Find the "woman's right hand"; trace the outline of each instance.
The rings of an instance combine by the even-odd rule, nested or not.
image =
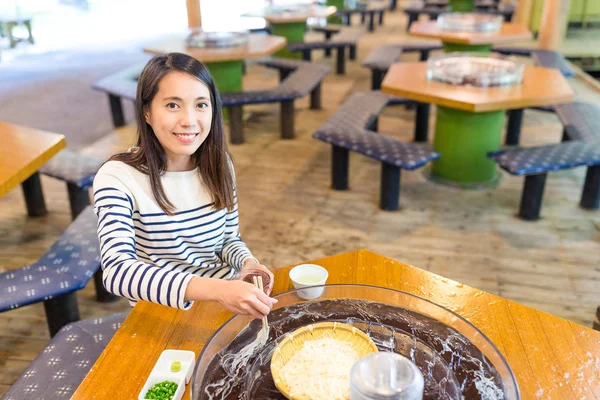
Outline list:
[[[242,315],[251,315],[256,318],[259,319],[269,314],[270,310],[279,301],[268,296],[261,290],[257,287],[249,283],[238,280],[227,281],[223,280],[217,297],[218,302],[231,312]]]

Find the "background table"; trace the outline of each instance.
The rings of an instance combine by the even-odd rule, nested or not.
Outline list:
[[[426,21],[422,22],[418,21],[411,24],[409,31],[411,35],[420,37],[440,39],[443,43],[445,52],[460,51],[469,51],[490,52],[493,44],[501,44],[530,39],[532,36],[531,32],[523,25],[514,23],[503,23],[499,32],[491,32],[487,33],[477,32],[465,32],[441,30],[438,26],[436,21]]]
[[[432,177],[438,181],[455,184],[463,187],[493,185],[497,180],[496,163],[487,157],[487,153],[500,148],[506,110],[571,102],[574,98],[574,93],[566,80],[558,70],[530,66],[526,66],[522,84],[511,86],[482,88],[467,86],[458,86],[427,79],[427,63],[399,63],[391,66],[382,83],[382,92],[404,97],[425,103],[438,104],[434,143],[434,149],[442,156],[433,162]]]
[[[400,290],[428,299],[463,316],[490,338],[505,357],[516,375],[523,399],[541,398],[548,399],[600,398],[600,333],[593,330],[419,269],[365,250],[360,250],[314,261],[329,270],[329,284],[351,283],[373,285]],[[133,309],[73,396],[72,400],[93,399],[136,398],[160,353],[166,348],[192,350],[198,356],[207,341],[232,314],[215,303],[197,303],[187,312],[141,301]],[[291,266],[275,270],[274,294],[293,288],[288,276]],[[189,399],[189,385],[183,399]]]
[[[46,162],[67,145],[63,135],[43,131],[16,125],[0,122],[0,180],[0,198],[21,183],[26,202],[28,214],[32,216],[41,216],[46,214],[46,210],[38,171]]]
[[[328,18],[335,14],[337,7],[329,6],[324,6],[314,5],[306,5],[306,9],[295,10],[293,5],[290,6],[290,11],[285,11],[285,6],[283,5],[273,9],[267,9],[262,12],[245,14],[249,16],[264,18],[269,24],[271,34],[278,36],[285,37],[289,43],[303,42],[306,31],[306,26],[308,18]],[[280,57],[293,58],[301,59],[301,52],[291,52],[285,47],[275,54]]]
[[[184,53],[206,64],[214,79],[220,92],[242,92],[243,61],[247,59],[265,57],[285,47],[287,42],[285,37],[254,34],[250,34],[248,42],[240,46],[216,48],[200,48],[187,46],[183,37],[172,37],[145,47],[144,52],[160,55],[173,52]]]

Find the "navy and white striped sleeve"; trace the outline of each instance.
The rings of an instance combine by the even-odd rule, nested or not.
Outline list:
[[[133,222],[134,199],[124,183],[115,176],[99,171],[94,182],[94,210],[98,218],[98,233],[101,255],[101,264],[103,271],[103,283],[107,290],[113,294],[125,297],[133,301],[144,300],[180,309],[189,309],[193,302],[185,302],[184,297],[187,286],[194,275],[175,271],[171,271],[137,260],[135,230]]]
[[[237,195],[236,191],[234,189],[234,208],[226,213],[226,220],[224,240],[221,258],[230,266],[239,272],[243,266],[243,263],[249,258],[254,258],[254,257],[244,242],[243,242],[239,233],[239,221]]]

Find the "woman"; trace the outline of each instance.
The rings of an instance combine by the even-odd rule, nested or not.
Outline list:
[[[144,300],[187,310],[194,301],[216,301],[232,312],[260,318],[268,314],[276,301],[251,284],[238,280],[228,280],[244,269],[260,269],[273,277],[272,273],[255,259],[241,239],[238,230],[238,215],[233,168],[225,139],[220,97],[211,74],[204,64],[184,54],[173,53],[151,59],[139,77],[135,104],[138,136],[137,143],[130,151],[113,156],[99,169],[94,182],[94,198],[101,252],[104,284],[108,291],[128,298],[132,302]]]

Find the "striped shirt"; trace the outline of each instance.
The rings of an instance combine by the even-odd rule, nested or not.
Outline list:
[[[157,204],[152,193],[149,177],[124,163],[117,161],[109,161],[100,168],[94,180],[94,209],[98,219],[98,234],[100,245],[104,285],[109,292],[128,298],[133,304],[140,299],[187,310],[193,303],[183,300],[188,283],[194,275],[204,277],[229,279],[241,268],[245,260],[253,257],[239,236],[237,201],[233,210],[229,212],[225,209],[215,210],[211,198],[197,170],[181,172],[166,172],[161,178],[165,194],[178,211],[171,216],[165,214]]]

